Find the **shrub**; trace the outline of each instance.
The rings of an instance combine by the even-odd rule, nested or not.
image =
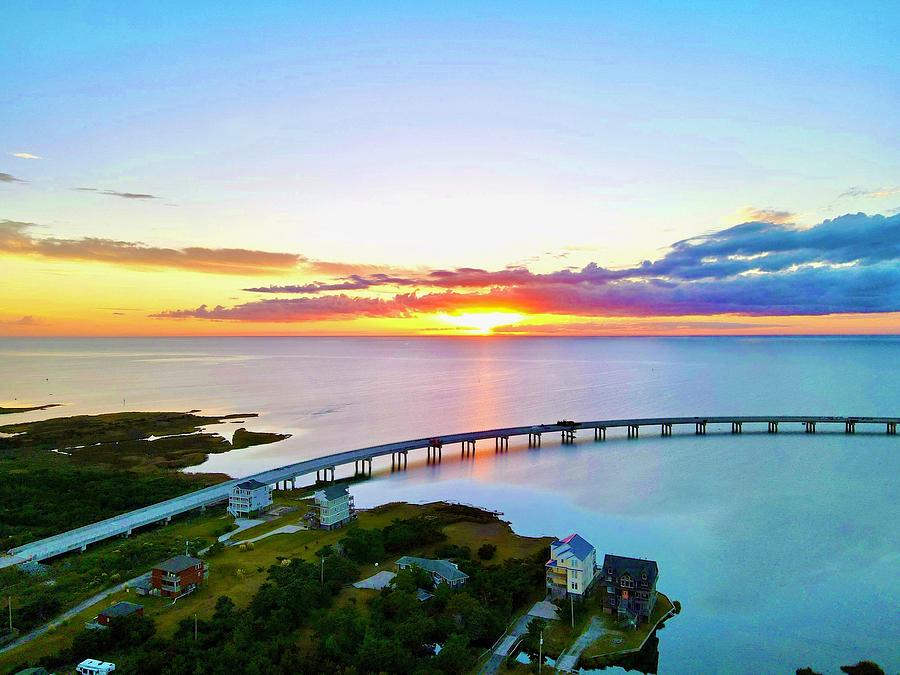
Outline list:
[[[488,543],[484,543],[479,547],[478,552],[478,556],[483,560],[490,560],[495,556],[497,549],[496,545]]]

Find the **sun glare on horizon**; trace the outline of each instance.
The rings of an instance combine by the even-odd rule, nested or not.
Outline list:
[[[440,314],[441,319],[462,330],[471,332],[472,334],[485,335],[491,334],[496,327],[517,323],[525,317],[521,314],[510,312],[483,312],[485,313]]]

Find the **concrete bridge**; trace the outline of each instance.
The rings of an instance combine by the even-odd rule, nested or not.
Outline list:
[[[179,514],[227,501],[233,486],[245,480],[252,479],[284,489],[294,486],[297,478],[315,473],[318,481],[334,480],[336,467],[354,463],[356,473],[371,474],[373,458],[391,456],[392,468],[406,468],[409,451],[426,450],[427,461],[440,461],[443,450],[458,445],[462,457],[475,455],[477,441],[494,441],[494,452],[507,451],[510,437],[527,437],[529,447],[539,447],[544,434],[560,434],[563,445],[574,443],[580,430],[590,432],[594,441],[604,441],[609,429],[625,429],[628,438],[638,438],[641,431],[657,430],[661,436],[671,436],[673,427],[692,427],[695,434],[705,435],[709,425],[730,425],[731,434],[743,433],[744,425],[764,425],[767,433],[778,433],[781,425],[796,425],[807,433],[815,433],[818,425],[836,426],[846,434],[854,434],[858,426],[871,429],[882,429],[889,435],[895,435],[900,417],[782,416],[714,416],[710,417],[666,417],[600,420],[580,422],[561,420],[556,423],[512,427],[461,433],[396,442],[342,452],[265,471],[243,478],[229,481],[18,547],[10,550],[8,556],[0,557],[0,568],[31,560],[43,560],[75,550],[85,551],[88,545],[116,536],[130,535],[134,529],[157,523],[166,523]]]

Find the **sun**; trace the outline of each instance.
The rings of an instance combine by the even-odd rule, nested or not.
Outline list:
[[[486,335],[491,333],[493,329],[499,326],[517,323],[525,317],[521,314],[508,312],[486,312],[482,313],[446,314],[441,314],[440,318],[462,330],[475,334]]]

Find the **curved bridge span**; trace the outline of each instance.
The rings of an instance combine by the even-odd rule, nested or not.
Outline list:
[[[888,435],[896,435],[899,417],[789,416],[713,416],[709,417],[666,417],[600,420],[580,422],[562,420],[554,424],[529,425],[444,435],[384,444],[342,452],[265,471],[244,478],[229,481],[12,549],[7,557],[0,557],[0,568],[30,560],[42,560],[75,550],[85,550],[88,545],[116,536],[131,534],[133,529],[161,522],[169,522],[173,516],[226,501],[234,485],[250,479],[280,487],[293,486],[297,478],[315,473],[318,480],[333,480],[336,467],[353,463],[357,473],[371,473],[373,458],[391,456],[393,466],[405,468],[410,450],[426,450],[428,459],[439,459],[444,449],[459,443],[461,455],[475,454],[477,441],[494,440],[494,451],[506,451],[511,437],[528,437],[529,446],[540,446],[543,435],[559,433],[564,444],[575,442],[579,431],[590,431],[595,442],[605,440],[608,429],[625,429],[629,438],[638,438],[642,428],[645,432],[657,429],[661,436],[671,436],[674,427],[693,427],[694,434],[705,435],[710,425],[730,425],[731,433],[742,433],[744,425],[764,425],[768,433],[777,433],[780,425],[797,425],[807,433],[815,433],[818,425],[837,426],[837,430],[849,434],[855,433],[857,426],[884,430]]]

